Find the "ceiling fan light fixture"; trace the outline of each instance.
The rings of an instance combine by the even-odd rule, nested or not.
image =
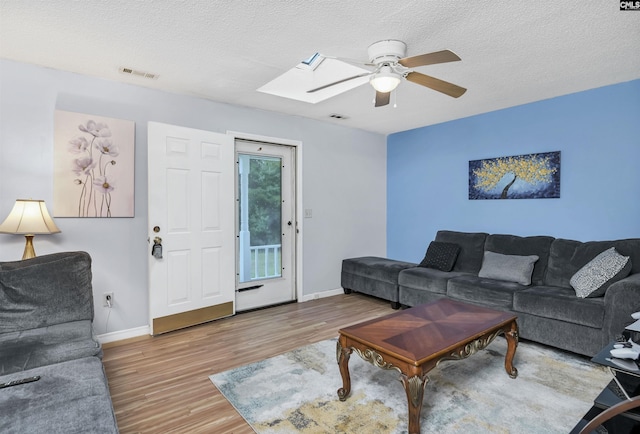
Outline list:
[[[399,84],[401,80],[401,76],[397,73],[391,70],[391,68],[387,66],[382,67],[378,73],[374,74],[370,80],[370,83],[377,92],[386,93],[393,91]]]

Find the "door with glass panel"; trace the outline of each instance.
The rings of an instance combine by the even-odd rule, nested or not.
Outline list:
[[[237,225],[236,310],[241,311],[296,300],[295,284],[294,258],[296,235],[295,208],[295,147],[279,145],[236,139],[236,205]]]

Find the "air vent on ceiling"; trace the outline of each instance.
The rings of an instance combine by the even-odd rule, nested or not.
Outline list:
[[[130,68],[123,67],[119,68],[120,73],[151,79],[156,79],[160,76],[157,74],[155,74],[138,70],[137,70]]]
[[[348,119],[349,118],[343,115],[337,114],[331,114],[330,117],[335,119],[344,120]]]

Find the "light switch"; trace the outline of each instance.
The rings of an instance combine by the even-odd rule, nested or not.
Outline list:
[[[305,209],[304,212],[304,218],[312,218],[312,209]]]

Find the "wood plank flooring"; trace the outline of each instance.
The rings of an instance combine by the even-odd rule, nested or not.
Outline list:
[[[393,313],[389,302],[356,293],[323,298],[307,302],[290,304],[249,312],[156,337],[143,337],[105,345],[103,361],[121,434],[138,433],[217,433],[252,434],[253,430],[249,426],[208,379],[209,375],[268,358],[307,344],[336,337],[340,328],[373,318]]]

